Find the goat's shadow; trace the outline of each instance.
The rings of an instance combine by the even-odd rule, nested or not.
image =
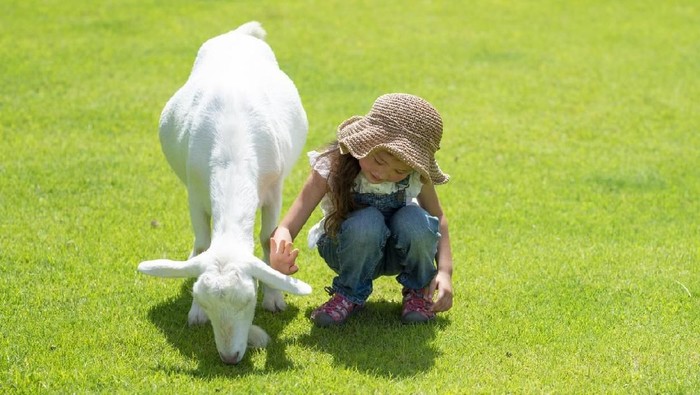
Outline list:
[[[309,333],[300,337],[299,342],[307,347],[332,355],[335,364],[371,374],[389,377],[409,377],[431,370],[440,352],[433,343],[437,332],[449,324],[449,320],[438,316],[435,322],[425,324],[403,325],[399,319],[402,304],[383,300],[367,302],[364,309],[351,316],[344,325],[325,328],[313,326]],[[313,309],[309,308],[305,313],[308,318]]]
[[[212,329],[210,324],[189,327],[186,317],[192,302],[191,290],[194,280],[183,281],[180,294],[155,306],[149,312],[149,319],[163,334],[168,342],[184,356],[197,362],[196,369],[159,361],[155,368],[167,373],[184,374],[202,378],[227,377],[241,377],[255,374],[294,369],[295,363],[286,356],[287,344],[301,345],[315,351],[331,355],[335,364],[371,374],[389,377],[408,377],[431,370],[440,352],[434,344],[435,335],[450,323],[447,319],[439,316],[434,323],[414,325],[404,325],[400,323],[399,316],[401,307],[400,303],[382,300],[368,302],[363,310],[351,317],[344,325],[327,328],[317,328],[309,321],[309,332],[285,341],[280,335],[286,325],[300,313],[299,308],[290,303],[284,312],[272,313],[262,309],[259,302],[256,309],[254,324],[261,326],[272,338],[267,348],[259,350],[249,348],[240,364],[233,367],[222,363],[217,352]],[[254,353],[267,353],[264,369],[256,368],[251,360]],[[308,318],[314,307],[308,307],[303,314]]]
[[[192,301],[191,291],[194,279],[183,282],[180,294],[153,307],[149,312],[149,319],[162,332],[166,339],[180,354],[197,362],[197,367],[193,369],[159,362],[155,368],[170,373],[183,373],[198,377],[209,378],[221,376],[230,377],[238,377],[253,374],[260,369],[254,367],[251,361],[251,355],[261,352],[267,353],[264,371],[287,370],[293,368],[294,364],[286,355],[287,342],[280,339],[280,333],[287,324],[299,313],[299,309],[290,304],[284,312],[272,313],[261,308],[258,302],[253,323],[263,328],[272,338],[267,348],[261,349],[254,349],[249,347],[243,360],[234,367],[224,364],[220,359],[217,351],[211,324],[188,326],[187,317]]]

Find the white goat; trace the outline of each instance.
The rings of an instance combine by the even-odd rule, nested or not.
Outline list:
[[[311,288],[308,284],[278,272],[254,256],[254,229],[257,208],[262,208],[260,237],[265,259],[269,263],[269,236],[276,225],[280,214],[283,180],[298,157],[305,142],[308,123],[299,95],[292,81],[280,70],[273,52],[264,41],[265,32],[258,22],[248,22],[235,30],[208,40],[200,47],[189,79],[166,104],[160,119],[160,138],[162,149],[171,167],[187,188],[191,221],[195,236],[194,247],[189,259],[183,262],[164,259],[141,262],[138,267],[139,272],[160,277],[198,277],[193,288],[193,303],[187,318],[190,325],[211,322],[219,355],[226,364],[239,363],[246,352],[246,343],[253,347],[265,347],[269,340],[267,332],[252,324],[256,303],[256,279],[265,284],[263,307],[273,312],[287,308],[281,291],[302,295],[310,294]]]

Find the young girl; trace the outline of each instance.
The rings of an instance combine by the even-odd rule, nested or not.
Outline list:
[[[353,313],[362,307],[372,291],[373,280],[379,276],[394,275],[403,288],[402,323],[433,321],[436,312],[449,310],[452,305],[452,262],[447,220],[441,208],[434,186],[446,183],[450,177],[441,171],[434,157],[442,137],[442,121],[440,115],[427,101],[409,94],[389,94],[378,97],[367,116],[355,116],[342,123],[337,129],[337,141],[323,152],[309,152],[312,170],[299,195],[271,237],[270,266],[288,275],[298,271],[295,261],[299,251],[293,248],[292,242],[319,203],[324,214],[324,219],[309,231],[309,246],[317,247],[321,256],[337,275],[328,289],[331,299],[312,312],[311,318],[317,326],[341,324]]]

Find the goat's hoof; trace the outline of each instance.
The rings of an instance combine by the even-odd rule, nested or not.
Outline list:
[[[272,312],[281,312],[287,308],[284,298],[281,292],[275,290],[276,292],[269,293],[265,293],[262,304],[265,309]]]
[[[252,325],[249,331],[248,336],[248,346],[255,348],[264,348],[269,344],[270,338],[268,334],[261,328],[255,325]]]
[[[188,324],[191,326],[200,325],[204,324],[208,322],[208,318],[206,314],[201,307],[197,304],[194,301],[188,314]]]

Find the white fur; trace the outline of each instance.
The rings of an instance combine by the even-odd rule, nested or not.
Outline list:
[[[140,263],[138,269],[141,273],[162,277],[198,277],[193,288],[193,303],[187,318],[191,325],[211,321],[219,354],[225,363],[239,363],[244,356],[247,344],[254,347],[265,347],[270,339],[266,332],[252,324],[256,302],[256,278],[265,285],[263,305],[267,310],[278,311],[287,308],[281,291],[302,295],[310,294],[311,288],[308,284],[275,271],[254,255],[254,228],[257,208],[262,210],[260,238],[266,263],[270,261],[268,239],[279,219],[283,181],[302,150],[308,128],[307,119],[298,93],[292,81],[280,70],[273,52],[263,40],[265,32],[258,22],[249,22],[235,30],[208,40],[200,47],[189,79],[166,104],[160,118],[160,139],[163,151],[171,167],[187,187],[191,220],[195,236],[193,251],[187,261],[155,260]]]

